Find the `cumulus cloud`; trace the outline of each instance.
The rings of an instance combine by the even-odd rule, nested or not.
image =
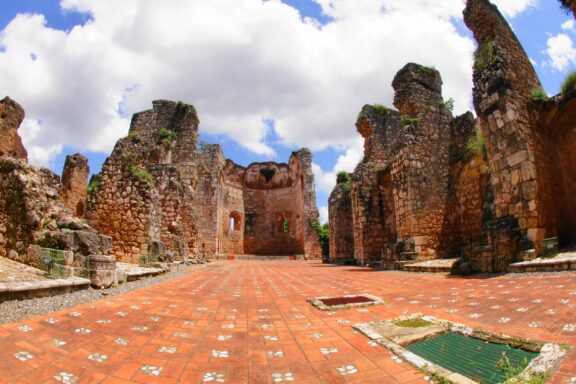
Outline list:
[[[445,97],[456,98],[456,112],[464,112],[470,106],[473,41],[458,34],[453,23],[464,7],[464,0],[316,0],[332,21],[324,25],[300,15],[297,10],[277,0],[169,0],[158,2],[131,0],[61,0],[62,10],[89,13],[91,20],[66,32],[48,28],[42,15],[18,15],[0,34],[0,88],[24,106],[28,118],[37,123],[33,135],[29,124],[22,129],[26,145],[36,148],[33,160],[45,164],[65,146],[98,152],[109,152],[118,138],[126,135],[131,114],[151,107],[151,100],[162,98],[186,101],[196,106],[200,116],[202,133],[225,135],[256,154],[272,156],[275,151],[266,139],[272,128],[281,145],[307,146],[314,150],[332,147],[346,151],[341,162],[358,160],[358,135],[353,127],[356,116],[363,104],[376,102],[392,105],[391,81],[395,73],[408,61],[434,66],[443,74]],[[534,2],[513,0],[525,6],[512,6],[505,12],[518,12]],[[327,172],[331,179],[342,164]],[[330,184],[324,180],[322,189]]]
[[[561,28],[564,30],[575,32],[575,21],[572,19],[571,19],[561,24]]]
[[[571,65],[576,64],[576,49],[574,48],[572,39],[566,34],[560,33],[562,34],[555,35],[548,38],[546,53],[549,57],[549,61],[548,64],[553,68],[559,71],[563,71]]]
[[[535,7],[539,0],[492,0],[492,3],[496,5],[503,14],[507,16],[512,18],[531,7]]]

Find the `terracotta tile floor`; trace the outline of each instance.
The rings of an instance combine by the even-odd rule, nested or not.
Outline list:
[[[351,324],[420,312],[492,331],[576,345],[576,274],[483,278],[462,278],[439,275],[377,272],[357,267],[338,267],[312,262],[268,262],[246,261],[213,264],[181,278],[152,286],[110,299],[0,327],[0,383],[283,383],[425,383],[424,376],[404,362],[398,362],[386,351],[352,330]],[[369,293],[384,298],[386,305],[321,313],[306,302],[308,297]],[[553,383],[576,383],[576,352],[573,351],[552,379]]]

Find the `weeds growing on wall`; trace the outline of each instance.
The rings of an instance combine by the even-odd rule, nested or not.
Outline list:
[[[567,95],[576,91],[576,71],[573,71],[567,75],[561,87],[562,93],[563,95]]]
[[[421,64],[419,68],[420,72],[421,72],[427,75],[430,75],[434,73],[435,69],[433,66],[431,67],[426,66],[422,65]]]
[[[93,178],[88,187],[88,191],[91,192],[95,191],[96,190],[100,187],[101,183],[101,180],[98,178]]]
[[[405,117],[404,116],[401,120],[402,125],[404,126],[413,125],[417,124],[420,120],[419,118]]]
[[[451,112],[453,112],[454,108],[455,101],[454,98],[450,97],[450,98],[444,101],[443,104],[446,109]]]
[[[493,40],[491,40],[482,44],[478,46],[474,54],[475,62],[475,67],[478,71],[482,71],[495,62],[496,59],[495,44]]]
[[[548,99],[548,96],[545,91],[541,88],[536,88],[531,90],[531,99],[534,101],[544,101]]]
[[[351,190],[351,174],[347,172],[343,171],[338,173],[336,179],[337,185],[341,185],[342,189],[345,193],[349,193]]]
[[[467,150],[468,152],[476,154],[485,158],[487,153],[486,150],[486,146],[484,137],[481,132],[477,132],[475,136],[470,139],[467,144]]]
[[[139,166],[132,165],[130,168],[130,174],[138,179],[143,182],[150,184],[153,182],[153,178],[151,174],[146,170],[142,168]]]

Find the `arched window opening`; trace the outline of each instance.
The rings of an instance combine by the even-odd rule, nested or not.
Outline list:
[[[240,231],[241,229],[241,217],[240,213],[236,211],[232,211],[230,214],[229,219],[229,229],[235,231]]]

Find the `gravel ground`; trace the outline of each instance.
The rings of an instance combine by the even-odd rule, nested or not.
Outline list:
[[[25,300],[17,300],[7,301],[0,304],[0,324],[11,323],[36,316],[61,310],[119,295],[154,284],[183,276],[191,272],[192,270],[205,267],[201,265],[190,265],[188,266],[182,266],[179,271],[165,274],[153,277],[144,278],[136,281],[128,282],[117,287],[101,290],[96,290],[91,288],[66,294],[48,297]]]

